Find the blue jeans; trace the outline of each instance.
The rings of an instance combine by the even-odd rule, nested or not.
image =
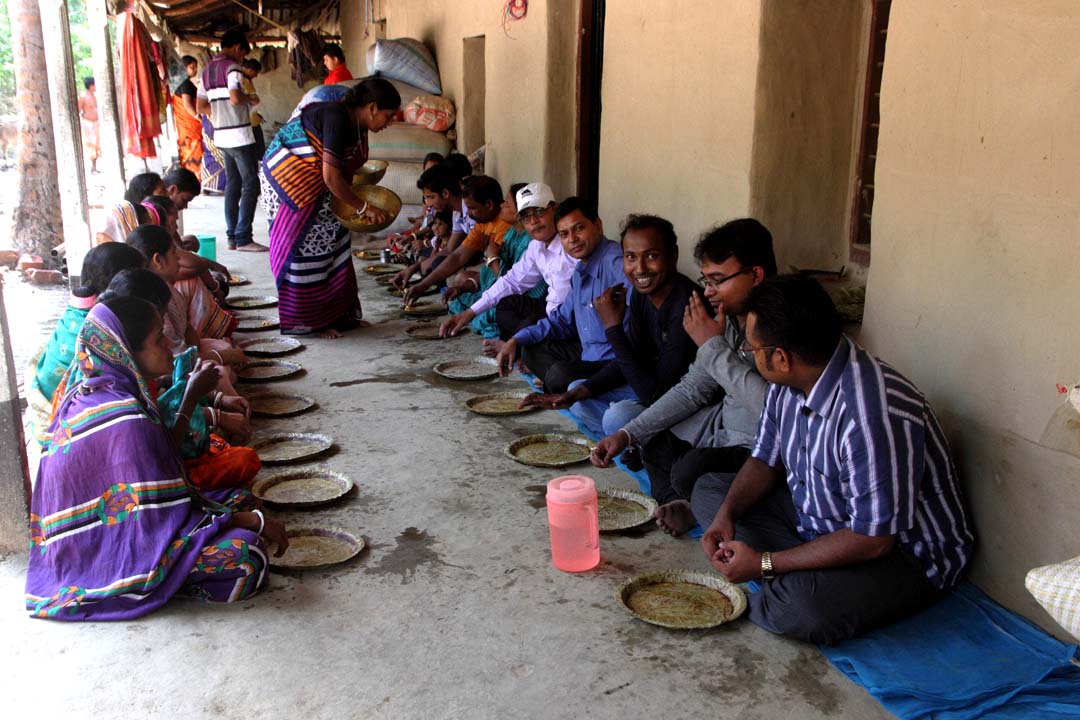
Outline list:
[[[606,393],[580,401],[569,408],[570,413],[590,430],[603,436],[612,435],[646,409],[629,385],[624,385]],[[584,383],[584,379],[571,382],[567,390],[571,390]]]
[[[226,177],[226,189],[224,197],[227,238],[229,242],[239,248],[252,243],[252,228],[256,205],[260,191],[258,172],[259,159],[256,144],[220,148],[223,154]]]

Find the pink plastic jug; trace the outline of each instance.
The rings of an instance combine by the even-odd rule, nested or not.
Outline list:
[[[546,502],[548,515],[553,565],[559,569],[568,572],[582,572],[594,568],[600,561],[599,546],[598,509],[597,494],[594,482],[590,477],[574,475],[554,478],[547,485]]]

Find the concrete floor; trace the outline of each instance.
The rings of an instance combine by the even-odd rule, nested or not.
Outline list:
[[[439,379],[430,368],[438,361],[478,354],[481,342],[473,335],[439,343],[408,339],[396,299],[360,272],[360,293],[373,327],[336,341],[312,339],[293,358],[307,369],[300,378],[275,385],[316,397],[320,409],[294,419],[256,422],[259,431],[320,431],[334,436],[338,450],[323,463],[352,477],[359,491],[333,507],[286,515],[285,522],[320,521],[362,532],[370,547],[352,562],[331,571],[272,576],[268,590],[245,604],[228,608],[178,600],[145,619],[122,623],[68,624],[27,619],[21,608],[25,561],[22,556],[0,560],[0,627],[5,717],[81,711],[107,717],[416,718],[638,718],[891,718],[867,693],[834,670],[815,648],[777,638],[743,620],[711,632],[675,632],[640,623],[619,609],[613,596],[616,584],[637,573],[668,568],[708,569],[696,540],[674,540],[656,531],[601,538],[601,567],[579,576],[560,572],[550,564],[542,487],[555,473],[516,464],[501,455],[504,444],[526,433],[573,429],[570,421],[550,411],[502,420],[470,414],[461,403],[473,394],[523,387],[520,377],[461,384]],[[274,293],[266,257],[220,250],[218,258],[255,281],[246,291]],[[186,220],[189,233],[219,229],[220,200],[200,198]],[[633,487],[626,474],[580,466],[600,483]]]

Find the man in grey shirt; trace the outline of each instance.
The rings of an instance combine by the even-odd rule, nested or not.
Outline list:
[[[695,257],[701,267],[705,297],[716,312],[713,319],[698,296],[692,297],[683,319],[684,329],[699,347],[695,360],[681,380],[636,418],[615,433],[602,439],[590,459],[595,466],[606,467],[628,446],[638,444],[650,479],[652,495],[660,505],[654,515],[660,528],[672,535],[684,534],[695,522],[688,500],[697,478],[708,472],[736,473],[748,456],[756,435],[768,384],[757,372],[752,359],[738,350],[745,337],[746,316],[745,303],[752,287],[777,273],[770,232],[756,220],[748,218],[731,221],[706,233],[695,247]]]

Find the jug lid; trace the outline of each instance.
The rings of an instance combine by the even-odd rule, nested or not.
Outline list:
[[[580,475],[571,475],[553,478],[547,485],[547,500],[554,503],[569,504],[585,502],[596,498],[595,484],[592,478]]]

